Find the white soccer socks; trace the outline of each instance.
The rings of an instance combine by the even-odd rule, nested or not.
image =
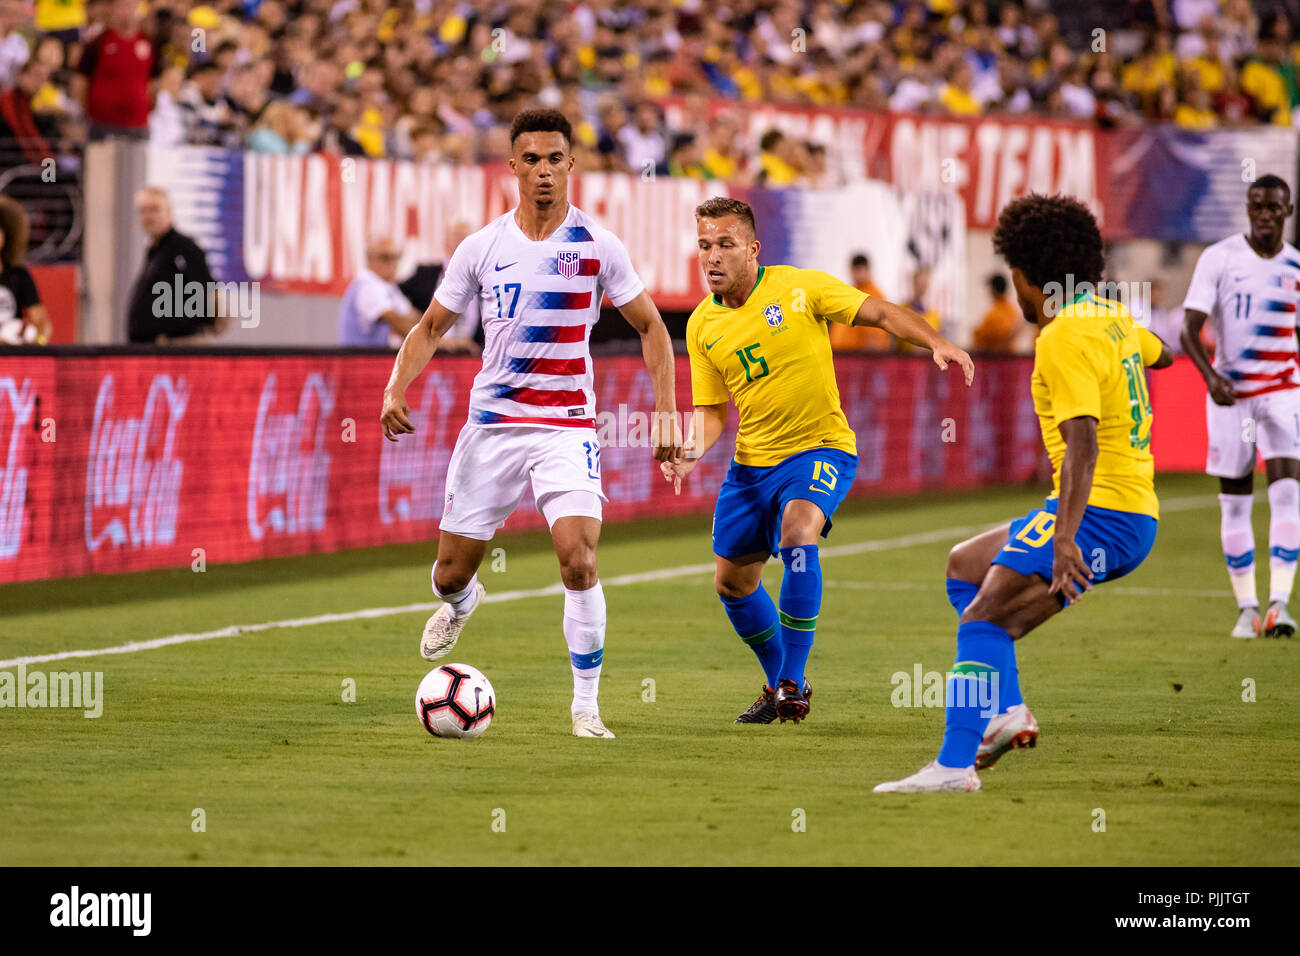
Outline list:
[[[1256,607],[1258,603],[1255,591],[1254,537],[1251,521],[1252,495],[1238,495],[1218,494],[1221,510],[1221,540],[1231,584],[1239,608]]]
[[[598,713],[597,697],[602,666],[606,619],[606,605],[601,584],[598,580],[592,588],[585,590],[565,590],[563,629],[569,653],[574,682],[573,713],[583,712]]]
[[[437,564],[435,561],[431,575],[433,593],[453,609],[454,620],[463,621],[473,612],[481,601],[483,592],[479,587],[477,574],[474,575],[462,590],[448,593],[441,592],[436,583],[436,572]]]
[[[1268,495],[1270,507],[1269,547],[1270,559],[1270,603],[1279,602],[1286,604],[1290,598],[1300,550],[1300,481],[1288,478],[1275,481],[1268,486]]]

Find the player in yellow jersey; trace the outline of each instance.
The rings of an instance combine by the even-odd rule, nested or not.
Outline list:
[[[1021,698],[1013,643],[1085,594],[1095,583],[1120,578],[1139,566],[1155,542],[1158,514],[1150,442],[1152,416],[1143,367],[1163,368],[1173,361],[1170,352],[1155,335],[1136,325],[1122,304],[1093,295],[1104,269],[1101,237],[1094,217],[1081,203],[1067,197],[1030,195],[1003,208],[993,238],[995,250],[1008,262],[1023,314],[1039,326],[1032,382],[1033,401],[1053,470],[1054,488],[1041,509],[953,547],[947,569],[949,597],[959,615],[956,661],[948,680],[946,734],[937,759],[912,776],[877,786],[875,792],[976,791],[982,787],[976,770],[991,766],[1006,750],[1035,745],[1039,727]]]
[[[723,433],[730,398],[741,415],[734,457],[718,496],[714,519],[715,587],[734,628],[760,659],[766,679],[761,696],[736,722],[753,723],[804,719],[811,691],[803,677],[820,607],[822,586],[817,541],[829,532],[834,511],[851,486],[857,463],[855,436],[841,408],[826,323],[877,327],[930,350],[941,369],[958,362],[969,386],[974,372],[971,358],[910,311],[860,291],[823,272],[780,265],[760,266],[752,209],[741,201],[717,196],[696,209],[699,258],[712,294],[696,308],[687,325],[696,429],[685,456],[662,464],[664,474],[680,493],[680,482]],[[779,551],[785,566],[778,610],[760,582],[764,563]]]

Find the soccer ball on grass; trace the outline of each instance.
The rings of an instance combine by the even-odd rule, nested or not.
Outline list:
[[[459,738],[474,738],[479,736],[491,725],[495,712],[495,694],[491,684],[481,672],[469,665],[454,663],[440,666],[429,672],[420,683],[415,700],[416,712],[426,730],[436,737]]]

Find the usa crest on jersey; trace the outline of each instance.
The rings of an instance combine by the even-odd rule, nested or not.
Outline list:
[[[764,315],[769,326],[776,327],[780,326],[784,320],[784,316],[779,303],[775,302],[768,305],[764,311]]]
[[[577,275],[580,268],[580,249],[571,251],[561,251],[557,253],[557,268],[558,274],[565,278],[570,279]]]

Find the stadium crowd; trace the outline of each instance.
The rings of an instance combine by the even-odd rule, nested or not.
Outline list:
[[[697,0],[498,0],[473,4],[459,0],[61,0],[0,0],[0,138],[16,139],[25,158],[107,135],[234,147],[276,153],[330,150],[349,155],[463,162],[500,160],[508,153],[508,119],[525,104],[559,107],[575,121],[580,168],[623,169],[784,185],[824,183],[827,165],[821,147],[770,134],[750,144],[736,115],[708,115],[706,98],[800,104],[919,111],[971,116],[997,111],[1092,119],[1103,126],[1168,120],[1195,129],[1258,123],[1292,124],[1300,50],[1284,7],[1245,0],[1129,0],[1126,16],[1069,45],[1046,1],[944,0],[730,0],[716,5]],[[660,97],[684,96],[681,125],[667,127]]]

